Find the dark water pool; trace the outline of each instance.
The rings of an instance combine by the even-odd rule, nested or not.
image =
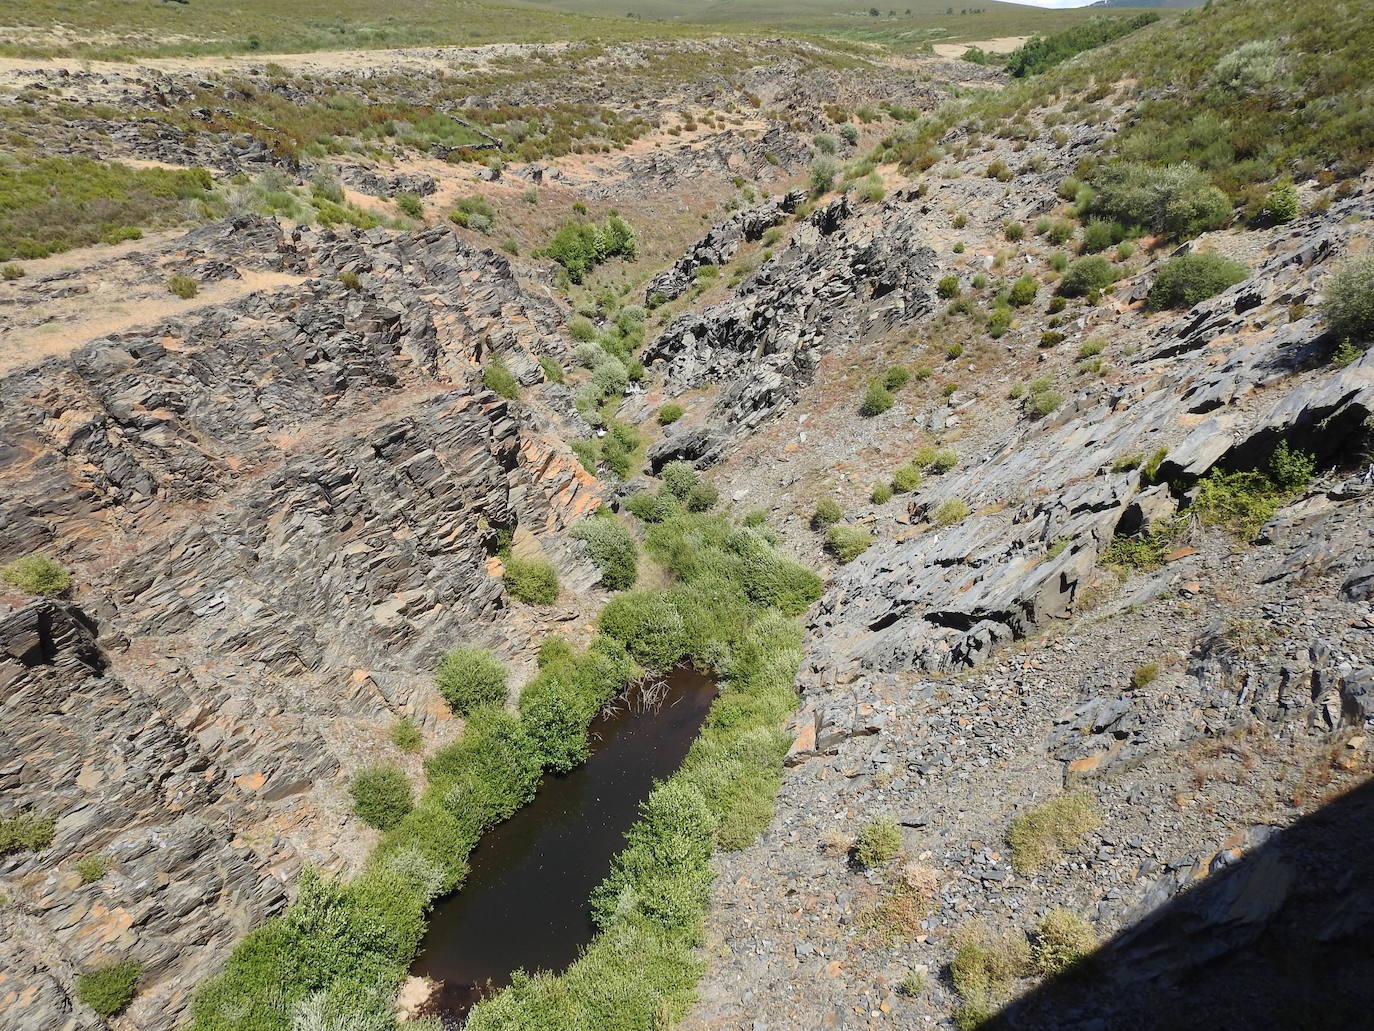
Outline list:
[[[591,725],[592,759],[567,775],[546,777],[535,799],[509,820],[487,832],[472,854],[470,874],[460,892],[437,904],[412,972],[442,982],[425,1011],[460,1016],[486,992],[505,986],[514,969],[562,971],[595,935],[587,897],[606,874],[655,779],[664,779],[681,764],[716,694],[713,682],[695,671],[680,668],[669,676],[661,703],[647,706],[637,688]]]

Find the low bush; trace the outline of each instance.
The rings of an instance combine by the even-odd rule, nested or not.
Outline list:
[[[1080,347],[1077,357],[1081,359],[1097,356],[1102,353],[1106,346],[1106,342],[1098,338],[1094,338],[1084,342]]]
[[[1093,255],[1076,259],[1067,266],[1059,285],[1059,291],[1063,296],[1074,297],[1083,296],[1103,290],[1115,281],[1115,272],[1111,263],[1099,255]]]
[[[884,504],[892,498],[895,491],[890,485],[880,483],[873,486],[870,497],[871,502],[875,504]]]
[[[1132,672],[1131,682],[1133,687],[1140,689],[1152,683],[1158,678],[1160,670],[1159,663],[1151,662],[1137,668]]]
[[[459,199],[454,211],[450,213],[449,218],[453,223],[459,226],[485,232],[491,228],[495,214],[494,209],[481,195],[469,195]]]
[[[1030,304],[1034,301],[1038,288],[1038,284],[1032,276],[1026,275],[1015,281],[1008,294],[1008,303],[1014,307],[1022,307]]]
[[[1203,253],[1183,255],[1171,258],[1157,273],[1147,298],[1147,309],[1154,311],[1165,309],[1187,309],[1244,280],[1249,273],[1242,264],[1215,254]]]
[[[824,155],[815,159],[811,164],[809,174],[810,191],[812,195],[817,197],[831,190],[839,173],[839,166],[834,159]]]
[[[423,203],[420,197],[412,193],[402,193],[394,196],[394,202],[399,210],[404,214],[412,218],[422,218],[424,211]]]
[[[632,262],[638,256],[636,235],[631,225],[619,216],[612,214],[600,225],[582,221],[564,223],[557,231],[545,249],[545,254],[564,268],[573,283],[580,283],[586,274],[595,267],[616,256]]]
[[[889,817],[880,817],[867,824],[860,832],[857,838],[853,854],[855,861],[866,868],[872,869],[893,859],[901,852],[903,841],[901,830],[896,821]]]
[[[1019,242],[1025,237],[1025,228],[1023,224],[1017,221],[1006,221],[1003,227],[1004,234],[1007,240],[1013,242]]]
[[[937,295],[943,299],[952,299],[958,297],[960,293],[960,287],[958,277],[954,275],[948,275],[941,278],[937,284]]]
[[[1106,163],[1093,182],[1096,191],[1091,210],[1126,226],[1141,226],[1154,233],[1186,239],[1223,225],[1231,218],[1232,206],[1225,194],[1212,184],[1207,174],[1187,162],[1161,168],[1130,161]]]
[[[111,963],[82,972],[77,979],[77,997],[102,1017],[111,1017],[122,1011],[134,997],[142,970],[137,962],[126,961]]]
[[[1096,802],[1085,794],[1071,794],[1052,799],[1025,811],[1011,821],[1006,840],[1012,852],[1012,865],[1020,873],[1031,875],[1060,858],[1064,850],[1077,845],[1082,838],[1100,825],[1102,816]]]
[[[520,398],[520,386],[518,381],[500,358],[493,358],[483,367],[482,380],[485,387],[502,397],[511,400]]]
[[[949,498],[944,501],[933,510],[931,518],[936,525],[943,526],[952,525],[964,519],[971,513],[971,509],[967,502],[959,498]]]
[[[810,520],[811,528],[816,529],[824,529],[840,521],[843,517],[843,512],[837,502],[828,497],[823,497],[818,502]]]
[[[1358,343],[1374,341],[1374,253],[1346,260],[1328,281],[1324,289],[1322,312],[1332,332],[1339,337],[1347,337]]]
[[[936,450],[930,464],[936,474],[943,474],[948,472],[956,466],[958,462],[957,452],[953,448],[943,447]]]
[[[685,414],[685,410],[682,405],[675,402],[668,402],[660,407],[657,414],[657,418],[660,424],[666,426],[676,422]]]
[[[1033,418],[1041,418],[1051,413],[1060,407],[1064,400],[1063,394],[1053,389],[1049,389],[1041,391],[1034,391],[1028,395],[1026,405],[1028,414]]]
[[[188,276],[182,275],[176,275],[170,278],[167,285],[169,292],[182,299],[190,299],[198,294],[198,284],[196,280]]]
[[[374,766],[360,770],[352,779],[350,786],[355,814],[372,827],[385,831],[397,826],[413,807],[410,783],[402,771],[392,766]]]
[[[1015,930],[1008,930],[994,938],[982,925],[975,924],[961,929],[954,935],[958,948],[949,968],[950,981],[962,1000],[955,1016],[955,1023],[959,1031],[978,1031],[992,1018],[998,1005],[1016,979],[1027,974],[1031,961],[1031,951],[1023,934]]]
[[[911,371],[903,366],[895,366],[890,368],[884,373],[881,381],[883,386],[890,391],[898,391],[907,385],[911,378]]]
[[[1109,248],[1121,240],[1121,227],[1115,223],[1107,220],[1094,219],[1085,224],[1080,245],[1080,251],[1084,254],[1096,254]]]
[[[826,548],[843,564],[850,562],[869,548],[873,542],[871,534],[861,527],[849,525],[835,525],[830,528],[826,540]]]
[[[553,358],[549,356],[540,356],[539,363],[547,381],[556,384],[562,384],[565,380],[565,374],[560,364]]]
[[[891,409],[896,401],[893,395],[880,381],[873,381],[868,387],[860,406],[860,413],[865,416],[870,417],[883,413]]]
[[[0,818],[0,858],[19,853],[46,849],[52,844],[56,820],[27,810],[21,810],[12,816]]]
[[[912,492],[920,488],[923,478],[921,470],[916,464],[906,464],[894,470],[891,486],[891,491],[902,493]]]
[[[525,603],[547,605],[557,601],[560,585],[557,569],[544,558],[529,558],[513,555],[504,561],[503,579],[507,592],[513,597]]]
[[[93,853],[83,856],[75,862],[74,868],[80,877],[83,884],[91,883],[100,879],[109,871],[110,865],[108,858],[101,854]]]
[[[1298,193],[1292,178],[1284,176],[1280,178],[1271,188],[1265,200],[1264,213],[1273,222],[1283,224],[1290,222],[1296,218],[1300,210]]]
[[[987,331],[993,339],[1000,339],[1011,327],[1013,320],[1013,315],[1010,307],[1000,305],[993,308],[987,323]]]
[[[1032,955],[1036,967],[1043,974],[1054,975],[1078,966],[1098,946],[1098,939],[1090,924],[1076,913],[1064,908],[1057,908],[1044,915],[1037,924],[1032,945]]]
[[[60,595],[69,588],[71,580],[70,571],[49,556],[34,554],[17,559],[0,569],[0,577],[8,584],[25,593],[50,597]]]
[[[22,278],[25,274],[23,267],[16,263],[7,263],[0,266],[0,277],[7,281],[13,281]]]
[[[486,648],[460,646],[450,650],[442,657],[436,670],[436,685],[454,714],[464,716],[480,705],[503,705],[507,697],[507,674],[504,665]]]
[[[392,727],[389,735],[393,745],[403,752],[412,753],[419,751],[422,744],[422,736],[419,726],[409,717],[401,717]]]
[[[630,530],[613,518],[593,517],[578,523],[571,532],[571,536],[584,542],[589,556],[601,572],[601,585],[612,590],[624,590],[633,586],[637,579],[638,557],[638,545]]]

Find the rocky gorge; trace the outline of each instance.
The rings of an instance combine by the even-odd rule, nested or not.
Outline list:
[[[1097,117],[1082,117],[1067,86],[1007,130],[949,128],[925,169],[883,156],[827,185],[809,170],[830,151],[856,167],[904,130],[892,111],[835,136],[820,104],[902,106],[920,126],[962,85],[1004,86],[1000,71],[941,59],[815,67],[802,44],[715,74],[661,78],[639,45],[610,49],[574,99],[645,123],[612,148],[476,166],[411,152],[330,154],[342,197],[377,224],[308,225],[281,214],[205,209],[199,225],[34,261],[0,288],[0,563],[41,552],[71,568],[73,587],[48,598],[0,586],[0,818],[35,812],[54,819],[47,846],[0,856],[0,1024],[29,1031],[163,1031],[186,1024],[195,994],[248,932],[291,905],[303,870],[356,875],[379,836],[350,809],[349,778],[383,761],[423,784],[426,760],[465,728],[434,685],[435,664],[455,643],[491,648],[519,685],[537,675],[546,636],[586,643],[612,590],[574,526],[600,509],[651,539],[638,502],[688,464],[721,496],[719,507],[826,577],[808,612],[776,813],[757,841],[715,851],[696,999],[677,1027],[705,1029],[965,1027],[973,1000],[956,969],[970,942],[1042,942],[1045,916],[1068,909],[1091,925],[1090,959],[1055,971],[1024,962],[987,984],[985,1002],[1009,1028],[1357,1026],[1367,1010],[1374,908],[1358,842],[1369,830],[1368,769],[1374,685],[1374,351],[1340,354],[1326,304],[1336,272],[1374,246],[1374,179],[1300,179],[1303,210],[1285,221],[1237,218],[1183,241],[1144,232],[1112,253],[1111,286],[1066,303],[1049,222],[1072,216],[1062,185],[1131,126],[1130,83],[1094,83]],[[61,114],[63,139],[103,158],[212,167],[218,189],[265,170],[321,204],[318,159],[285,155],[240,120],[241,74],[297,106],[329,92],[262,68],[211,79],[178,67],[73,73],[38,66],[4,82],[11,96]],[[454,112],[540,103],[566,84],[518,77],[520,52],[397,56],[462,80],[425,87],[432,104],[471,87]],[[1267,469],[1280,445],[1311,460],[1308,474],[1244,531],[1204,514],[1217,477]],[[614,216],[636,226],[639,251],[570,283],[548,243],[561,221]],[[1171,259],[1214,253],[1244,265],[1240,279],[1181,309],[1154,308],[1150,291]],[[1092,808],[1093,824],[1032,868],[1010,841],[1015,820],[1065,797]],[[108,1018],[79,998],[80,973],[115,958],[139,964],[138,992]],[[559,573],[555,602],[526,604],[502,577],[514,556],[547,559]],[[645,344],[620,358],[619,390],[587,402],[617,332],[638,321]],[[381,105],[405,101],[399,69],[331,75]],[[1032,297],[998,335],[984,329],[997,295],[1029,277]],[[896,825],[895,858],[866,864],[857,851],[873,822]],[[628,425],[637,436],[629,476],[616,475],[602,445]],[[97,101],[164,113],[140,124],[60,106]],[[889,408],[860,415],[864,388],[897,366]],[[192,133],[174,112],[209,90],[223,98]],[[389,729],[404,718],[424,735],[420,753],[397,753]],[[409,223],[377,205],[403,193],[422,200]],[[831,522],[865,542],[846,556],[827,534]],[[181,275],[201,294],[173,303],[164,284]],[[499,143],[507,122],[470,120]],[[673,50],[719,58],[719,43]]]

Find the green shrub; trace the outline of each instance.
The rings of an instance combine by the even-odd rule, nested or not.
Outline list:
[[[482,380],[485,387],[504,398],[514,400],[520,398],[520,387],[518,381],[500,358],[492,358],[483,368]]]
[[[352,779],[350,787],[354,802],[354,812],[367,824],[381,830],[389,830],[398,825],[413,807],[411,788],[408,780],[402,771],[392,766],[374,766],[360,770]]]
[[[1032,949],[1034,963],[1040,972],[1047,975],[1057,974],[1077,966],[1098,946],[1097,937],[1089,923],[1076,913],[1064,908],[1056,908],[1042,917],[1036,927]]]
[[[910,380],[911,376],[910,370],[903,366],[895,366],[888,369],[882,377],[882,383],[885,388],[891,391],[896,391],[905,387]]]
[[[1106,342],[1098,338],[1094,338],[1084,342],[1080,347],[1077,357],[1080,359],[1092,357],[1099,355],[1105,348]]]
[[[1025,228],[1022,223],[1015,221],[1006,221],[1003,226],[1004,234],[1007,240],[1013,242],[1019,242],[1025,237]]]
[[[829,497],[822,497],[818,502],[810,520],[811,525],[813,529],[825,529],[838,522],[843,518],[843,513],[838,503]]]
[[[894,491],[892,487],[886,484],[874,484],[870,497],[871,502],[875,504],[884,504],[890,500],[893,496]]]
[[[1097,255],[1078,258],[1069,264],[1060,282],[1059,292],[1066,296],[1075,297],[1101,291],[1114,282],[1115,272],[1112,265],[1107,259]]]
[[[1102,818],[1096,802],[1085,794],[1070,794],[1049,800],[1022,813],[1012,820],[1007,835],[1008,844],[1011,849],[1013,866],[1020,873],[1031,875],[1060,858],[1064,849],[1077,845],[1084,836],[1099,826]]]
[[[110,1017],[122,1011],[134,997],[142,969],[137,962],[126,961],[111,963],[82,972],[77,979],[77,997],[102,1017]]]
[[[1297,189],[1292,179],[1286,176],[1280,178],[1269,191],[1264,208],[1265,214],[1276,223],[1283,224],[1293,221],[1299,213],[1300,207]]]
[[[1249,274],[1243,265],[1215,254],[1204,253],[1183,255],[1171,258],[1158,272],[1147,299],[1147,309],[1154,311],[1168,308],[1179,309],[1189,308],[1244,280]]]
[[[662,592],[637,591],[615,597],[603,610],[597,623],[601,631],[624,645],[631,656],[648,669],[663,672],[671,671],[686,658],[689,647],[688,631],[681,614],[670,598]]]
[[[810,191],[813,196],[819,196],[831,190],[839,171],[839,166],[833,159],[827,156],[820,156],[812,162],[809,173]]]
[[[964,348],[962,344],[958,342],[954,342],[947,345],[945,351],[947,359],[952,360],[956,360],[962,356],[964,352]]]
[[[906,464],[894,470],[891,486],[892,491],[902,493],[912,492],[919,488],[923,479],[921,471],[915,464]]]
[[[424,210],[423,203],[420,197],[412,193],[402,193],[395,196],[394,202],[402,213],[412,218],[422,218]]]
[[[1341,368],[1354,363],[1362,357],[1364,350],[1347,337],[1338,343],[1331,353],[1329,360],[1331,364]]]
[[[409,717],[401,717],[392,727],[389,736],[394,746],[404,752],[413,753],[420,750],[422,743],[422,736],[419,726]]]
[[[1010,329],[1013,319],[1011,307],[997,306],[992,311],[987,322],[987,330],[992,339],[999,339]]]
[[[935,524],[941,526],[947,526],[955,524],[965,518],[971,513],[971,509],[967,502],[959,498],[949,498],[936,507],[932,514],[932,519]]]
[[[92,853],[82,857],[73,865],[83,884],[91,883],[101,878],[109,871],[110,865],[108,858],[102,854]]]
[[[469,195],[458,199],[456,208],[449,216],[450,220],[459,226],[484,232],[490,229],[493,223],[495,213],[490,204],[481,195]]]
[[[1231,203],[1223,192],[1213,185],[1205,173],[1187,162],[1160,168],[1135,162],[1124,161],[1106,164],[1094,181],[1096,196],[1092,204],[1093,210],[1126,226],[1141,226],[1154,233],[1172,237],[1189,238],[1223,225],[1231,218]]]
[[[1073,223],[1064,219],[1055,219],[1046,235],[1047,241],[1052,245],[1058,247],[1072,239],[1075,229]],[[1053,258],[1050,262],[1053,266]]]
[[[827,534],[826,547],[842,564],[850,562],[869,548],[873,542],[871,534],[861,527],[849,525],[833,525]]]
[[[16,263],[7,263],[0,266],[0,277],[7,281],[17,280],[23,277],[25,273],[23,267]]]
[[[1358,343],[1374,340],[1374,253],[1346,260],[1325,285],[1322,312],[1332,332],[1339,337],[1348,337]]]
[[[612,214],[600,226],[586,222],[567,222],[559,228],[545,249],[545,253],[564,268],[572,282],[578,283],[596,266],[614,257],[632,261],[637,257],[637,240],[633,228],[619,216]]]
[[[50,557],[34,553],[17,559],[0,569],[0,578],[23,593],[46,596],[58,596],[68,589],[71,579],[70,571]]]
[[[539,363],[547,381],[556,384],[562,384],[565,380],[565,375],[563,369],[555,359],[549,356],[540,356]]]
[[[937,449],[930,464],[936,474],[944,474],[954,468],[958,462],[957,452],[953,448],[944,447]]]
[[[1051,413],[1060,407],[1064,400],[1063,394],[1053,389],[1048,389],[1040,391],[1034,391],[1028,396],[1026,404],[1029,415],[1033,418],[1041,418]]]
[[[589,556],[601,571],[601,584],[610,590],[624,590],[633,586],[637,578],[638,546],[632,533],[620,523],[611,518],[591,518],[582,521],[573,528],[570,535],[585,542]]]
[[[692,513],[704,513],[715,507],[719,500],[719,493],[717,488],[712,484],[703,481],[696,484],[690,489],[684,501],[685,508]]]
[[[1103,251],[1112,246],[1120,240],[1121,228],[1115,222],[1099,219],[1092,219],[1085,225],[1080,246],[1081,254],[1094,254]]]
[[[900,826],[890,817],[880,817],[870,822],[860,831],[854,849],[854,859],[862,866],[871,869],[889,861],[899,854],[903,846],[903,840]]]
[[[529,558],[513,555],[504,561],[503,579],[507,592],[516,599],[529,604],[550,605],[557,600],[560,588],[558,572],[550,562],[542,558]]]
[[[451,649],[442,657],[436,671],[436,685],[453,713],[463,717],[479,706],[504,704],[507,696],[506,669],[490,650],[482,648],[462,646]]]
[[[54,837],[55,820],[26,810],[21,810],[14,815],[0,819],[0,858],[28,851],[40,851],[50,846]]]
[[[766,509],[753,509],[745,513],[742,521],[742,525],[747,528],[753,528],[765,525],[767,521],[768,513]]]
[[[865,416],[872,417],[885,412],[892,408],[895,402],[893,394],[885,387],[881,381],[873,381],[868,387],[860,407],[860,413]]]
[[[339,281],[347,289],[353,292],[361,291],[363,284],[360,276],[357,272],[351,271],[344,271],[339,274]]]
[[[1133,672],[1131,679],[1132,685],[1138,689],[1143,688],[1154,682],[1159,676],[1160,668],[1158,662],[1151,662],[1136,668]]]
[[[685,414],[685,410],[682,405],[674,402],[667,402],[658,409],[657,417],[660,424],[666,426],[678,421]]]
[[[937,288],[937,292],[938,296],[944,299],[952,299],[958,297],[960,293],[960,287],[958,277],[954,275],[948,275],[943,277],[938,281]]]
[[[190,299],[198,294],[198,285],[196,280],[188,276],[182,275],[176,275],[169,279],[167,286],[171,293],[182,299]]]
[[[1039,342],[1039,347],[1046,349],[1052,348],[1063,342],[1066,338],[1065,334],[1055,331],[1047,331],[1042,333]]]
[[[1023,307],[1033,302],[1039,286],[1033,276],[1026,275],[1018,279],[1013,285],[1008,295],[1008,303],[1014,307]]]

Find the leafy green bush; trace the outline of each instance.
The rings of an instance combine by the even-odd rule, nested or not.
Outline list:
[[[1159,270],[1147,298],[1147,309],[1154,311],[1168,308],[1179,309],[1189,308],[1244,280],[1248,274],[1247,269],[1239,263],[1215,254],[1201,253],[1173,257]]]
[[[958,276],[953,275],[948,275],[941,278],[937,284],[937,290],[938,296],[944,299],[952,299],[958,297],[960,293],[960,288]]]
[[[423,203],[420,197],[412,193],[402,193],[394,196],[394,202],[399,210],[404,214],[412,218],[422,218],[424,210]]]
[[[7,263],[0,266],[0,277],[7,281],[13,281],[22,278],[25,274],[23,267],[16,263]]]
[[[1270,190],[1265,202],[1264,212],[1275,223],[1283,224],[1293,221],[1299,213],[1300,207],[1296,186],[1290,177],[1285,176],[1280,178]]]
[[[22,809],[14,815],[0,819],[0,857],[31,851],[40,851],[50,846],[54,837],[55,819]]]
[[[1010,307],[1000,305],[993,308],[987,323],[987,330],[992,339],[999,339],[1010,329],[1013,319],[1012,311]]]
[[[141,966],[135,962],[128,961],[111,963],[82,972],[77,978],[77,997],[102,1017],[110,1017],[122,1011],[134,997],[142,970]]]
[[[809,522],[813,529],[825,529],[838,522],[843,518],[843,512],[837,502],[829,497],[822,497],[818,502]]]
[[[875,868],[892,859],[901,851],[903,844],[902,833],[895,820],[890,817],[881,817],[869,822],[859,833],[854,850],[854,859],[865,868]]]
[[[860,407],[860,413],[865,416],[872,417],[885,412],[891,409],[896,401],[893,395],[880,381],[873,381],[868,387]]]
[[[611,214],[600,226],[587,222],[567,222],[559,228],[545,249],[545,253],[564,268],[572,282],[578,283],[596,266],[614,257],[633,262],[637,256],[637,240],[633,228],[618,215]]]
[[[91,883],[100,879],[109,871],[110,865],[108,858],[102,854],[92,853],[79,858],[73,866],[84,884]]]
[[[1271,457],[1267,470],[1229,471],[1214,469],[1197,484],[1190,510],[1206,525],[1222,526],[1246,540],[1253,539],[1280,508],[1307,485],[1315,471],[1315,461],[1311,455],[1290,449],[1286,442],[1279,445]]]
[[[685,413],[683,406],[675,402],[667,402],[658,409],[657,417],[660,424],[666,426],[678,421]]]
[[[685,507],[688,512],[697,513],[709,512],[719,502],[719,493],[717,488],[712,484],[702,481],[692,486],[684,500]]]
[[[600,570],[602,585],[611,590],[624,590],[633,586],[637,578],[638,546],[632,533],[614,518],[594,517],[578,523],[571,531],[571,536],[585,542],[589,556]]]
[[[539,363],[547,381],[556,384],[564,384],[565,378],[563,369],[555,359],[549,356],[540,356]]]
[[[1367,254],[1344,262],[1325,285],[1322,311],[1329,327],[1337,336],[1348,337],[1357,342],[1374,341],[1374,254]]]
[[[518,600],[531,604],[551,604],[557,600],[560,588],[557,570],[550,562],[542,558],[529,558],[513,555],[504,561],[503,579],[507,592]]]
[[[422,743],[422,736],[419,726],[409,717],[402,717],[392,727],[389,736],[394,746],[404,752],[412,753],[420,750]]]
[[[826,540],[826,547],[842,564],[850,562],[869,548],[873,542],[871,534],[864,528],[851,525],[835,525],[830,528]]]
[[[1115,272],[1112,265],[1107,259],[1097,255],[1078,258],[1069,264],[1060,282],[1059,293],[1071,297],[1082,296],[1103,290],[1114,282]]]
[[[491,228],[495,213],[490,204],[481,195],[469,195],[458,199],[456,208],[449,216],[450,220],[459,226],[485,232]]]
[[[1094,254],[1103,251],[1117,243],[1121,238],[1121,227],[1114,222],[1100,219],[1092,219],[1085,225],[1080,245],[1081,254]]]
[[[1152,232],[1172,237],[1189,238],[1223,225],[1231,218],[1232,206],[1225,194],[1211,183],[1210,177],[1187,161],[1160,169],[1137,162],[1123,161],[1106,164],[1093,182],[1097,194],[1092,205],[1094,211],[1125,226],[1141,226]]]
[[[17,559],[0,569],[0,577],[7,583],[25,593],[46,596],[60,595],[68,589],[71,579],[70,571],[50,557],[33,553]]]
[[[479,706],[504,704],[507,696],[506,668],[488,649],[460,645],[450,650],[441,658],[436,671],[436,685],[455,715],[466,715]]]
[[[493,357],[483,368],[483,383],[486,388],[507,399],[513,400],[520,398],[520,386],[518,381],[500,358]]]
[[[815,159],[810,166],[809,178],[811,195],[819,196],[831,190],[839,171],[839,167],[833,158],[824,155]]]
[[[667,595],[656,591],[637,591],[615,597],[603,610],[597,623],[601,631],[624,645],[632,657],[648,669],[664,672],[672,670],[685,659],[689,646],[688,631],[680,612]]]
[[[890,368],[884,373],[881,381],[884,387],[892,392],[902,389],[911,380],[911,371],[904,366],[895,366]]]
[[[1033,302],[1038,289],[1038,284],[1033,276],[1028,275],[1018,278],[1011,288],[1008,295],[1008,303],[1014,307],[1023,307]]]
[[[1003,229],[1006,239],[1011,242],[1019,242],[1025,237],[1025,227],[1021,222],[1010,220],[1004,223]]]
[[[168,291],[182,299],[190,299],[198,294],[198,284],[196,280],[188,276],[182,275],[175,275],[168,280]]]
[[[411,788],[408,780],[402,771],[392,766],[372,766],[359,771],[352,779],[350,789],[354,802],[354,812],[367,824],[381,830],[389,830],[398,825],[413,807]]]
[[[1007,840],[1012,852],[1012,864],[1018,872],[1029,875],[1037,872],[1046,865],[1059,859],[1064,849],[1074,846],[1087,834],[1100,825],[1102,817],[1096,802],[1087,795],[1082,793],[1060,796],[1027,810],[1013,819],[1008,830]]]

